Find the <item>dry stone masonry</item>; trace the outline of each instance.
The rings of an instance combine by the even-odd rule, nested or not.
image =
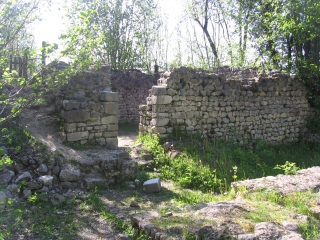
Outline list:
[[[118,92],[119,96],[119,111],[118,116],[121,123],[129,122],[134,123],[139,123],[139,105],[144,104],[145,100],[149,93],[149,89],[156,83],[155,76],[146,74],[138,70],[129,70],[124,72],[120,71],[111,71],[111,88],[114,92]]]
[[[65,122],[64,129],[66,133],[66,140],[69,142],[78,142],[85,143],[90,140],[97,140],[101,145],[105,145],[110,148],[116,148],[118,145],[117,135],[118,137],[118,106],[119,98],[118,93],[110,91],[110,66],[101,66],[100,70],[93,72],[86,72],[74,77],[62,91],[62,98],[65,99],[58,102],[61,106],[61,115]]]
[[[304,125],[307,117],[311,112],[306,96],[306,90],[297,77],[277,72],[270,75],[263,75],[253,78],[248,78],[240,80],[228,79],[223,75],[182,67],[163,73],[158,81],[158,85],[153,87],[145,105],[140,105],[140,131],[145,132],[159,133],[161,137],[166,137],[178,126],[192,133],[199,132],[205,136],[215,138],[233,138],[241,142],[246,142],[256,139],[264,139],[272,143],[297,141],[300,135],[300,130]]]

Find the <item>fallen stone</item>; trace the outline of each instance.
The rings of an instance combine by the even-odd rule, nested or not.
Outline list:
[[[44,184],[42,185],[48,186],[52,185],[53,179],[53,177],[49,175],[44,175],[46,176],[42,176],[38,178],[39,182],[41,182]]]
[[[30,181],[32,178],[31,174],[29,173],[31,172],[25,172],[19,176],[15,181],[15,183],[19,183],[21,181],[25,181],[23,180],[27,181]]]
[[[173,159],[174,159],[181,155],[182,153],[180,151],[174,150],[169,152],[169,156]]]
[[[0,191],[0,210],[4,209],[6,207],[7,199],[7,195],[2,191]]]
[[[144,181],[143,187],[143,191],[147,193],[153,193],[160,192],[161,188],[161,185],[160,178],[154,178],[156,179],[151,179],[146,181],[145,183]]]
[[[45,164],[41,164],[37,169],[38,172],[43,173],[47,173],[48,172],[48,168]]]
[[[152,160],[153,159],[153,155],[150,153],[145,153],[147,154],[143,154],[139,157],[141,157],[141,159],[148,161],[148,160]]]
[[[24,198],[28,198],[32,196],[32,191],[29,189],[24,189],[23,192],[23,196]]]
[[[139,202],[133,201],[130,202],[130,207],[140,207],[138,203]]]
[[[141,185],[141,184],[140,180],[136,179],[135,180],[135,184],[137,187]]]
[[[9,171],[0,174],[0,185],[3,184],[9,183],[14,176],[15,175],[13,171],[9,170]]]
[[[318,219],[320,219],[320,206],[314,206],[316,207],[312,207],[309,209],[315,218],[316,217]]]
[[[164,217],[168,217],[173,216],[173,213],[172,212],[168,212],[163,215]]]
[[[287,221],[284,221],[282,224],[282,225],[286,230],[296,232],[300,232],[300,229],[298,224],[296,223],[291,222]]]
[[[60,181],[65,182],[69,181],[70,182],[74,182],[79,180],[80,174],[80,170],[72,170],[68,169],[65,169],[61,170],[59,177],[60,179]]]

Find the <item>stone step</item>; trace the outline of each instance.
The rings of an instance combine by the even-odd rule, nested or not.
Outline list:
[[[109,183],[106,178],[102,178],[102,177],[97,176],[95,177],[85,177],[84,180],[85,186],[87,190],[92,189],[96,186],[100,186],[101,187],[110,185],[109,184]]]

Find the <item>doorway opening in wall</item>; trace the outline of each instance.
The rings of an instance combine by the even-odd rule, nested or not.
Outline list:
[[[137,140],[139,132],[139,123],[126,122],[124,123],[119,123],[118,138],[118,146],[128,148],[126,147],[131,147],[133,146],[135,141]]]

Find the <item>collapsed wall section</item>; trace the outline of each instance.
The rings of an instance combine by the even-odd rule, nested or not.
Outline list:
[[[60,106],[60,114],[64,121],[64,128],[66,135],[66,140],[69,142],[80,142],[83,144],[89,141],[98,141],[101,145],[105,145],[109,148],[116,148],[118,145],[118,106],[119,98],[118,93],[110,91],[110,66],[101,66],[99,70],[95,71],[86,72],[79,74],[69,81],[70,82],[61,89],[61,97],[58,103]]]
[[[199,132],[205,136],[212,138],[230,138],[237,139],[241,142],[257,139],[264,139],[269,142],[290,142],[299,140],[300,129],[304,126],[307,116],[311,113],[306,96],[306,90],[299,79],[294,76],[278,73],[268,76],[261,76],[252,79],[234,80],[226,80],[225,76],[203,71],[198,71],[190,68],[180,67],[164,73],[158,81],[158,86],[153,86],[150,94],[147,98],[147,105],[140,105],[140,123],[139,128],[141,132],[159,133],[162,137],[166,137],[178,126],[192,133]]]

